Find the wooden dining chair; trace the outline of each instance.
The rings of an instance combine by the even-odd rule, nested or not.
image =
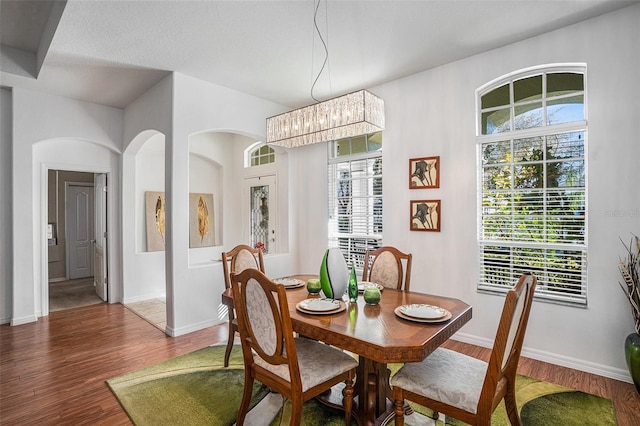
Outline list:
[[[362,280],[376,283],[386,287],[405,291],[409,291],[410,284],[411,270],[412,254],[404,253],[392,246],[384,246],[374,250],[368,250],[365,255]]]
[[[516,372],[536,285],[536,276],[524,273],[512,290],[507,293],[489,362],[484,361],[444,348],[438,348],[423,361],[415,363],[406,363],[391,379],[395,409],[395,426],[404,426],[404,401],[408,399],[433,410],[472,425],[490,425],[492,413],[503,398],[511,425],[522,425],[515,400],[515,386]]]
[[[246,269],[258,269],[263,272],[265,272],[264,262],[262,250],[251,247],[247,245],[238,245],[230,251],[222,253],[223,268],[225,289],[231,289],[231,273],[239,273]],[[224,361],[224,367],[228,367],[231,350],[232,351],[235,335],[238,329],[233,300],[223,298],[222,302],[227,306],[229,322],[229,332]]]
[[[304,402],[328,390],[336,384],[344,382],[343,403],[345,410],[345,423],[350,426],[353,401],[353,381],[358,363],[353,357],[331,346],[303,337],[294,337],[285,286],[271,282],[263,273],[255,269],[248,269],[238,274],[232,274],[231,278],[244,361],[245,371],[244,390],[236,422],[238,426],[242,426],[250,405],[254,380],[257,380],[290,400],[292,408],[290,425],[301,425],[302,407]]]

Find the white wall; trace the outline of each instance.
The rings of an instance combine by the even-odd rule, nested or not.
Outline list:
[[[233,134],[218,132],[204,132],[189,136],[189,193],[213,193],[213,212],[214,218],[213,229],[215,233],[215,242],[213,247],[189,248],[189,265],[195,265],[220,260],[220,255],[227,230],[229,234],[226,239],[233,238],[233,231],[225,221],[233,219],[233,213],[227,216],[224,215],[223,211],[233,212],[234,208],[230,204],[238,202],[234,196],[236,191],[229,177],[234,165],[233,156]]]
[[[43,233],[46,225],[46,169],[51,168],[109,173],[113,190],[109,193],[109,203],[108,220],[111,225],[110,272],[113,279],[109,292],[109,299],[116,297],[120,284],[120,266],[117,248],[120,244],[119,212],[119,171],[111,153],[120,153],[122,129],[122,110],[21,89],[13,88],[13,142],[12,146],[13,216],[13,291],[11,323],[15,325],[35,321],[43,309],[41,296],[47,283],[45,237]],[[56,140],[45,145],[60,143],[61,149],[49,151],[42,158],[36,155],[42,147],[34,147],[38,142]]]
[[[130,303],[166,295],[166,255],[165,251],[147,252],[146,247],[144,208],[144,191],[165,191],[165,147],[167,135],[172,134],[173,79],[171,75],[163,79],[124,109],[123,141],[124,151],[122,157],[122,224],[123,236],[121,253],[122,261],[122,277],[123,287],[121,303]]]
[[[640,157],[640,138],[636,127],[640,111],[638,74],[640,67],[639,30],[640,4],[610,14],[499,49],[388,83],[371,89],[385,100],[387,126],[383,134],[384,194],[384,243],[414,254],[411,289],[456,297],[473,305],[473,319],[456,337],[480,345],[491,345],[504,298],[477,293],[476,193],[475,89],[506,73],[541,64],[579,62],[587,63],[588,123],[588,267],[589,305],[586,310],[538,302],[534,303],[524,350],[528,356],[624,380],[629,380],[622,351],[624,338],[633,331],[630,308],[618,284],[617,259],[624,249],[617,237],[640,233],[640,191],[637,162]],[[299,210],[300,246],[305,242],[313,254],[301,264],[312,271],[319,262],[320,248],[326,243],[326,206],[317,194],[326,192],[326,175],[320,163],[324,147],[300,148],[295,198],[302,205],[314,207]],[[409,232],[409,200],[425,198],[442,200],[442,231],[438,233]],[[408,190],[408,159],[431,155],[441,156],[441,185],[439,189]],[[318,225],[304,229],[305,223]]]
[[[0,324],[9,322],[11,317],[12,293],[12,270],[13,264],[12,241],[12,203],[4,202],[0,207]],[[8,89],[0,89],[0,200],[11,200],[12,196],[12,95]]]
[[[327,175],[327,146],[323,142],[290,150],[291,157],[292,193],[290,203],[291,215],[294,220],[293,226],[296,237],[293,241],[296,245],[293,251],[300,251],[305,254],[299,258],[300,266],[299,273],[319,274],[321,261],[328,244],[328,216],[327,191],[328,186]],[[389,209],[385,209],[384,214],[390,213]]]
[[[189,160],[189,141],[191,136],[204,132],[217,132],[234,133],[250,137],[254,140],[263,140],[266,117],[282,112],[282,106],[220,86],[208,83],[180,74],[174,74],[174,124],[171,142],[167,139],[166,151],[170,160],[166,166],[167,177],[172,183],[166,189],[170,223],[166,232],[168,256],[167,275],[167,287],[172,287],[173,323],[168,320],[167,332],[172,335],[179,335],[210,324],[212,318],[219,318],[214,323],[224,319],[224,315],[220,315],[217,304],[210,302],[220,300],[220,295],[224,288],[221,263],[217,261],[206,264],[189,264],[188,227],[180,224],[188,224]],[[233,199],[240,200],[238,192],[223,196],[223,249],[230,249],[237,243],[227,238],[228,232],[235,232],[239,228],[233,221],[239,212],[227,209],[227,202],[234,203]],[[225,193],[239,187],[242,170],[242,152],[247,145],[235,147],[232,164],[223,164],[224,169],[231,168],[232,175],[223,174]],[[280,256],[290,263],[295,262],[286,256]],[[170,298],[167,292],[167,303]]]
[[[224,288],[220,253],[241,242],[241,207],[242,161],[244,149],[256,140],[260,140],[265,128],[265,117],[281,112],[283,107],[239,92],[174,73],[163,80],[125,109],[124,141],[127,149],[123,158],[123,256],[125,291],[124,301],[149,297],[159,290],[155,278],[153,288],[141,286],[140,281],[149,278],[149,271],[164,271],[163,283],[166,283],[167,311],[167,334],[179,335],[226,320],[226,313],[219,311],[220,295]],[[144,142],[159,132],[164,135],[164,188],[167,204],[164,254],[136,251],[135,239],[141,238],[141,219],[136,217],[136,210],[140,208],[139,194],[151,180],[156,181],[161,172],[159,167],[153,176],[145,175],[154,167],[146,163],[145,172],[136,171],[136,156]],[[193,191],[218,193],[215,209],[216,215],[216,246],[211,248],[189,249],[188,217],[188,193]],[[218,167],[218,175],[222,180],[217,187],[195,182],[210,175],[211,165]],[[151,163],[158,164],[159,156]]]
[[[164,147],[165,143],[163,134],[157,133],[150,137],[140,149],[135,156],[135,194],[136,242],[135,240],[136,253],[147,252],[146,223],[145,210],[146,212],[145,199],[145,191],[164,192],[164,172],[165,152]]]
[[[129,205],[129,196],[134,196],[133,208],[122,212],[127,221],[135,217],[135,238],[127,238],[130,233],[124,232],[123,242],[126,252],[123,260],[124,270],[123,283],[124,287],[122,303],[131,303],[165,296],[165,251],[147,251],[145,205],[145,191],[152,191],[163,192],[165,184],[164,179],[164,164],[165,160],[164,151],[165,138],[162,133],[150,132],[146,136],[139,139],[146,140],[134,156],[128,153],[122,156],[127,159],[133,159],[130,172],[134,173],[135,179],[124,182],[123,190],[126,194],[125,202]],[[126,229],[131,229],[128,221]]]

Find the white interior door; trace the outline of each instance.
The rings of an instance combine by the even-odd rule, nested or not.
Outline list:
[[[256,247],[261,244],[265,254],[277,252],[278,239],[276,179],[275,175],[264,176],[246,179],[244,192],[245,210],[249,212],[248,224],[249,234],[247,239],[252,247]]]
[[[68,275],[69,279],[85,278],[93,276],[93,246],[92,242],[94,233],[94,190],[93,185],[86,185],[69,183],[66,187],[65,202],[66,222],[66,244]]]
[[[108,294],[107,288],[108,284],[108,270],[107,266],[108,254],[107,248],[108,244],[107,223],[107,178],[106,174],[99,174],[95,176],[94,184],[95,204],[95,239],[94,262],[94,282],[96,294],[103,300],[107,302]]]

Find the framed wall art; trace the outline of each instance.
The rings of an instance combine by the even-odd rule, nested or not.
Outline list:
[[[214,233],[213,194],[189,193],[189,247],[193,248],[214,246],[215,237]]]
[[[412,189],[435,188],[439,188],[440,160],[440,156],[432,156],[430,157],[413,158],[409,160],[409,188]]]
[[[165,196],[164,192],[158,192],[146,191],[145,196],[146,224],[147,246],[147,251],[161,251],[165,250]]]
[[[440,232],[441,214],[441,200],[410,200],[410,211],[411,215],[410,220],[410,231],[427,231]]]

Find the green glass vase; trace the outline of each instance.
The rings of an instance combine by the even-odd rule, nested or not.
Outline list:
[[[638,394],[640,394],[640,334],[636,333],[630,333],[625,340],[625,357],[628,368]]]
[[[352,304],[353,303],[357,302],[359,290],[358,287],[357,279],[355,270],[355,266],[352,264],[349,281],[348,288],[349,300]]]
[[[340,248],[328,248],[325,253],[321,264],[319,277],[323,294],[327,298],[337,300],[341,299],[347,290],[349,279],[349,273],[346,262]]]
[[[363,296],[365,302],[369,305],[377,305],[380,301],[381,297],[381,293],[379,288],[377,284],[367,284],[364,289]]]

